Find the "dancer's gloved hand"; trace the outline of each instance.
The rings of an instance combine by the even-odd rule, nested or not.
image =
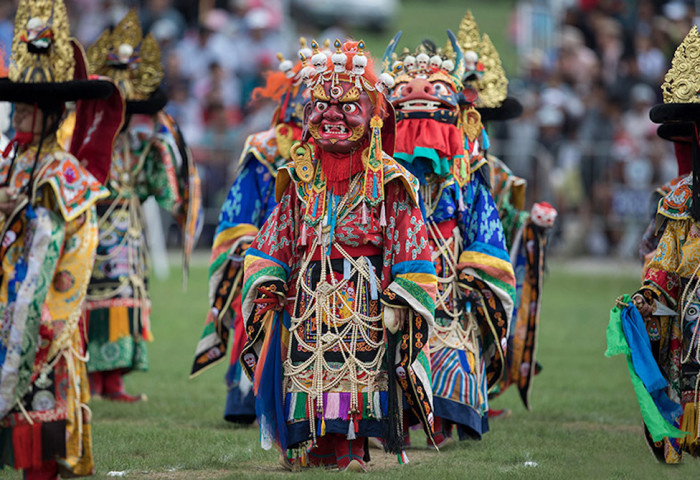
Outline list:
[[[263,285],[257,288],[259,296],[253,301],[257,306],[255,313],[255,315],[262,315],[271,310],[281,311],[285,308],[287,303],[286,290],[278,288],[277,282]]]
[[[9,216],[13,211],[18,203],[22,200],[22,196],[16,195],[14,191],[10,190],[8,187],[0,188],[0,210],[5,216]]]
[[[648,318],[652,316],[653,312],[653,307],[651,304],[647,303],[643,295],[637,293],[631,298],[635,306],[640,313],[643,318]]]
[[[403,328],[408,312],[408,308],[402,308],[385,306],[383,314],[384,314],[384,324],[389,331],[394,334],[399,330]]]

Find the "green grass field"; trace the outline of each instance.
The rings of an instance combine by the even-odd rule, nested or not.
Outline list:
[[[428,38],[434,41],[441,48],[447,40],[446,29],[450,29],[457,35],[459,24],[468,9],[472,11],[481,33],[488,33],[500,55],[505,71],[509,73],[516,71],[516,57],[515,48],[507,38],[506,31],[515,2],[511,0],[498,0],[471,2],[460,0],[402,0],[398,17],[387,31],[381,34],[362,30],[351,31],[351,35],[365,40],[369,50],[375,58],[381,59],[388,43],[399,29],[403,32],[397,53],[401,52],[405,46],[411,50],[419,46],[423,39]]]
[[[492,421],[491,430],[481,442],[464,442],[438,453],[424,449],[409,450],[410,465],[399,467],[393,459],[375,451],[369,477],[385,479],[434,478],[445,479],[599,479],[692,478],[699,465],[689,457],[681,467],[667,467],[655,463],[642,439],[638,409],[623,358],[604,358],[606,328],[609,308],[616,294],[633,291],[637,286],[636,274],[628,269],[628,274],[577,273],[553,260],[546,280],[538,358],[545,367],[534,383],[532,412],[526,412],[513,389],[497,400],[493,406],[513,409],[510,419]],[[98,479],[113,478],[107,472],[123,472],[123,479],[232,479],[294,476],[278,467],[276,451],[265,452],[259,447],[256,428],[241,429],[222,421],[225,392],[223,363],[192,381],[187,378],[206,309],[206,269],[202,266],[192,270],[189,292],[182,293],[177,272],[166,282],[154,280],[152,290],[154,343],[150,345],[151,371],[126,377],[130,392],[147,392],[150,401],[135,405],[114,404],[103,401],[92,401],[94,442]],[[329,474],[324,470],[295,474],[316,479]],[[19,479],[21,475],[3,470],[1,478]],[[414,445],[424,445],[422,435],[414,433]]]

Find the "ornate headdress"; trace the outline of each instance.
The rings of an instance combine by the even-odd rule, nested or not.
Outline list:
[[[464,185],[468,180],[468,171],[469,163],[464,154],[464,135],[473,143],[477,137],[471,137],[473,122],[466,120],[473,117],[478,121],[476,133],[481,134],[481,125],[478,114],[472,105],[464,115],[466,119],[461,121],[462,113],[460,106],[462,102],[464,85],[463,81],[467,67],[464,55],[455,35],[447,29],[449,49],[440,50],[430,41],[426,40],[413,53],[405,49],[402,57],[397,57],[394,52],[402,32],[397,33],[385,52],[384,64],[387,68],[393,60],[393,70],[400,72],[395,80],[396,84],[390,97],[398,111],[399,128],[403,131],[400,136],[398,158],[411,165],[416,157],[417,146],[423,153],[431,149],[432,171],[440,176],[452,173],[459,184]],[[406,119],[424,119],[437,122],[440,126],[433,126],[436,134],[420,136],[415,129],[418,124],[402,121]]]
[[[163,77],[160,49],[156,41],[150,33],[144,37],[142,33],[137,14],[134,10],[130,10],[117,26],[110,30],[106,30],[88,50],[90,73],[107,76],[113,79],[121,89],[127,102],[127,113],[155,114],[165,106],[167,99],[159,86]]]
[[[683,122],[681,121],[697,122],[700,118],[700,35],[697,27],[693,26],[675,52],[672,61],[672,66],[665,76],[661,87],[664,104],[654,106],[650,112],[650,119],[656,123]]]
[[[700,35],[696,26],[693,26],[675,52],[672,61],[672,66],[665,76],[662,86],[663,99],[664,103],[654,106],[650,112],[650,119],[656,123],[662,123],[657,132],[660,136],[681,144],[686,144],[682,148],[686,154],[682,156],[677,155],[679,172],[684,169],[688,171],[688,162],[692,170],[693,180],[692,202],[690,209],[691,215],[696,221],[700,221],[700,142],[698,138],[698,123],[700,123],[700,81],[697,76],[700,71]]]
[[[312,52],[310,60],[302,55],[303,66],[301,73],[302,78],[312,90],[312,98],[319,92],[318,87],[328,83],[335,85],[341,82],[354,83],[357,88],[366,92],[378,112],[383,104],[383,98],[381,94],[387,87],[385,82],[387,78],[378,78],[373,70],[369,58],[366,54],[364,41],[347,41],[343,44],[337,38],[333,44],[335,49],[329,57],[314,39],[311,44]]]
[[[463,51],[467,64],[465,82],[475,89],[478,94],[475,105],[482,117],[482,121],[495,120],[505,120],[519,116],[522,112],[522,105],[515,99],[507,96],[508,82],[499,55],[487,33],[480,35],[479,29],[471,11],[467,11],[460,24],[457,36],[459,44]]]
[[[383,151],[393,155],[395,133],[394,112],[390,104],[386,101],[383,92],[393,85],[393,77],[389,75],[377,76],[373,69],[373,63],[363,41],[347,41],[343,43],[336,39],[333,45],[335,49],[330,55],[323,51],[315,40],[311,42],[311,53],[310,64],[305,52],[301,52],[302,67],[300,72],[301,78],[311,90],[311,100],[329,100],[323,86],[330,86],[330,95],[341,94],[343,90],[339,83],[344,82],[355,85],[343,97],[351,96],[359,100],[362,91],[367,94],[374,108],[374,114],[370,122],[370,134],[369,145],[364,150],[361,155],[365,173],[364,186],[364,203],[374,206],[384,203],[384,188]],[[305,217],[305,226],[314,226],[318,223],[325,209],[324,205],[326,184],[321,168],[317,168],[312,161],[313,151],[303,141],[293,144],[291,154],[294,161],[295,169],[301,180],[312,185],[312,193],[322,202],[320,208],[311,207],[314,202],[310,202]],[[363,221],[366,217],[366,209],[363,203]],[[311,102],[305,108],[311,108]]]
[[[295,138],[300,137],[304,116],[304,107],[310,98],[310,94],[302,78],[301,72],[304,67],[302,60],[295,62],[285,58],[282,53],[278,53],[277,57],[280,63],[277,71],[267,72],[265,76],[266,81],[264,86],[255,88],[252,93],[253,101],[263,98],[269,99],[278,104],[274,112],[271,124],[275,131],[279,154],[286,159],[290,158],[290,150]],[[311,52],[304,37],[300,37],[299,58],[306,58],[311,56]]]
[[[425,43],[418,47],[417,51],[411,52],[406,48],[400,57],[394,53],[402,34],[401,30],[397,32],[385,51],[382,64],[384,69],[383,75],[388,75],[395,78],[394,82],[406,81],[420,75],[442,75],[446,81],[454,86],[456,91],[461,91],[463,87],[462,82],[466,67],[464,56],[455,36],[451,31],[447,30],[450,48],[443,51]]]
[[[27,103],[62,102],[93,98],[104,98],[110,95],[114,88],[111,82],[87,79],[80,70],[76,71],[76,57],[82,59],[82,49],[69,35],[69,25],[65,6],[61,0],[22,0],[19,5],[15,19],[15,29],[9,65],[8,77],[0,79],[0,100]]]

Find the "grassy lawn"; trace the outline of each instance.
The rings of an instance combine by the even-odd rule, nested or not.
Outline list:
[[[545,370],[535,380],[532,411],[526,413],[513,389],[493,403],[497,408],[510,407],[514,413],[509,419],[492,421],[491,430],[480,442],[464,442],[438,453],[423,449],[409,450],[410,465],[399,467],[392,458],[374,451],[371,477],[384,479],[431,478],[518,479],[598,479],[691,478],[698,466],[690,457],[681,467],[665,467],[654,462],[641,436],[640,416],[623,359],[603,357],[608,310],[615,296],[637,288],[636,274],[628,269],[626,274],[574,273],[574,269],[552,263],[546,282],[540,343],[538,354]],[[154,343],[150,346],[151,370],[147,373],[136,373],[126,379],[130,391],[147,393],[150,401],[136,405],[113,404],[102,401],[91,402],[94,415],[94,447],[98,478],[116,478],[107,472],[124,472],[122,479],[225,479],[284,477],[290,475],[277,466],[277,452],[265,452],[258,446],[257,429],[240,429],[221,420],[225,394],[222,378],[226,365],[218,366],[194,380],[187,380],[192,354],[202,326],[206,304],[206,268],[193,268],[189,291],[183,294],[177,272],[167,281],[152,282]],[[328,472],[311,470],[303,477],[320,478]],[[424,445],[422,434],[414,433],[413,445]],[[1,478],[20,479],[19,474],[3,471]]]
[[[399,29],[403,32],[397,53],[401,52],[405,46],[413,51],[425,37],[432,40],[441,48],[447,40],[446,29],[450,29],[457,35],[459,24],[468,9],[472,11],[481,33],[488,33],[500,55],[504,68],[507,73],[516,71],[516,56],[514,47],[507,38],[506,31],[515,2],[511,0],[497,0],[473,2],[466,2],[462,0],[403,0],[399,14],[392,27],[385,32],[379,33],[360,30],[350,32],[356,39],[365,39],[369,50],[375,58],[381,59],[388,43]]]

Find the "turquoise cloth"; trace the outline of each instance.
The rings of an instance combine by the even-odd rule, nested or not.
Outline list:
[[[627,360],[627,365],[634,390],[638,400],[643,419],[651,437],[654,442],[661,441],[664,437],[675,438],[683,437],[688,434],[676,428],[667,421],[647,389],[644,383],[636,371],[632,358],[632,352],[623,328],[623,311],[616,305],[610,312],[610,319],[607,329],[607,349],[604,355],[609,356],[624,354]],[[637,310],[630,303],[625,309],[625,315],[629,317],[629,310]],[[630,300],[629,295],[625,295],[624,302],[629,304]],[[639,348],[639,342],[635,342],[635,347]],[[648,371],[642,370],[646,376]]]
[[[681,405],[672,401],[666,392],[667,382],[653,356],[650,341],[642,318],[638,310],[630,303],[621,313],[621,324],[629,347],[633,365],[636,373],[642,381],[646,389],[650,394],[658,410],[667,421],[671,422],[683,413],[683,409]]]
[[[452,161],[461,156],[453,157],[452,159],[442,156],[433,148],[421,147],[416,146],[411,154],[403,152],[395,152],[393,156],[405,166],[414,173],[418,173],[419,181],[425,178],[425,173],[434,173],[439,176],[446,177],[450,172]],[[423,159],[431,162],[432,170],[427,169],[423,172],[413,172],[410,167],[416,159]],[[421,165],[416,167],[420,169]]]

